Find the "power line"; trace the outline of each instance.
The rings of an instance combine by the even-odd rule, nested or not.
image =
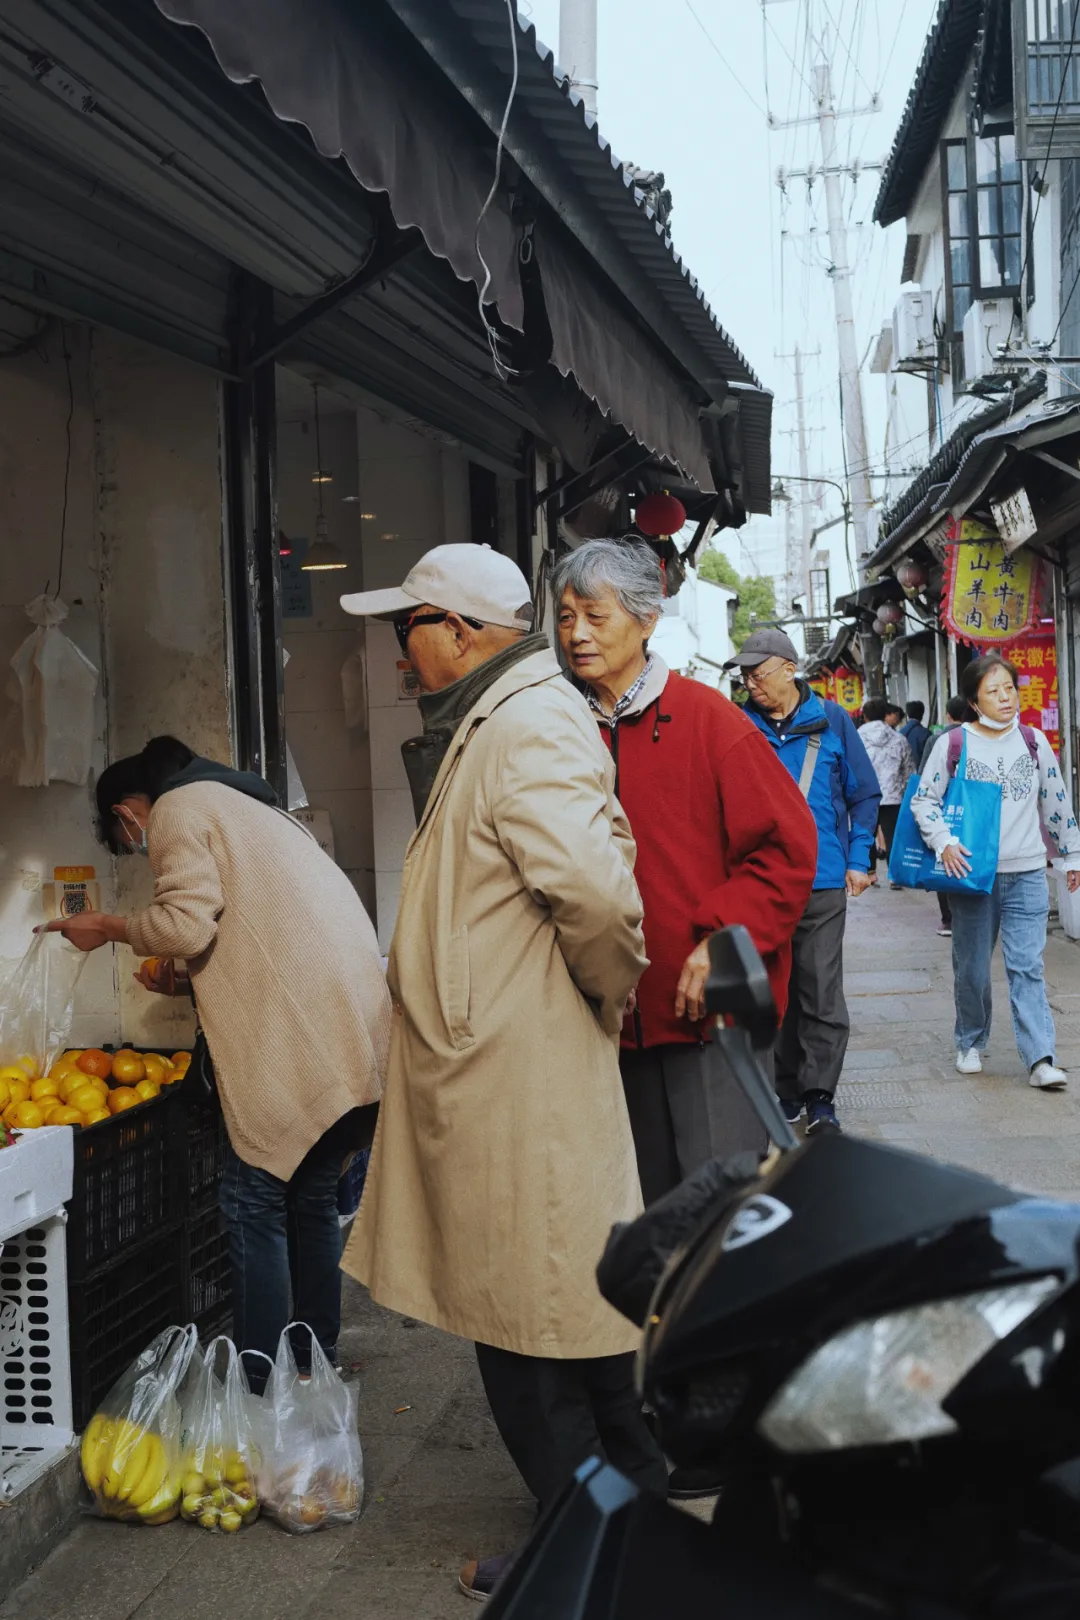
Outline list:
[[[720,48],[692,4],[690,0],[683,0],[687,8],[715,53],[728,73],[757,112],[768,121],[768,113],[750,93],[739,75],[727,60]]]

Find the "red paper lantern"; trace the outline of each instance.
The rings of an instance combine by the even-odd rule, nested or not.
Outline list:
[[[912,559],[906,559],[895,569],[895,575],[899,583],[906,589],[914,591],[926,585],[928,576],[925,570],[919,563]]]
[[[678,533],[686,523],[686,511],[681,501],[665,493],[655,493],[647,496],[637,504],[635,515],[636,526],[642,533],[652,538],[666,538]]]
[[[897,624],[901,622],[904,616],[903,609],[898,602],[886,602],[879,605],[876,609],[876,613],[879,620],[888,625]]]

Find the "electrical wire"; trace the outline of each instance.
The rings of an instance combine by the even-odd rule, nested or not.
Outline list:
[[[493,181],[477,220],[474,236],[474,245],[477,259],[484,273],[484,280],[478,291],[478,307],[480,319],[484,328],[496,373],[503,382],[519,373],[503,361],[498,349],[499,335],[489,320],[484,306],[493,278],[492,271],[483,254],[480,243],[481,229],[501,183],[503,153],[510,116],[517,92],[519,79],[519,58],[516,15],[514,0],[506,0],[513,65],[511,83],[497,139]]]
[[[59,596],[62,585],[66,545],[66,535],[73,450],[72,429],[75,404],[70,351],[68,346],[66,325],[61,321],[60,326],[63,360],[65,364],[68,398],[68,409],[65,427],[66,447],[56,591],[53,599]],[[50,581],[48,581],[43,594],[48,594]]]
[[[760,115],[768,120],[768,111],[751,94],[737,72],[727,60],[714,38],[689,0],[684,0],[686,7],[727,72],[738,86],[746,98]]]

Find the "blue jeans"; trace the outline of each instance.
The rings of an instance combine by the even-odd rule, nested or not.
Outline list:
[[[955,1039],[958,1052],[974,1048],[982,1052],[989,1041],[992,1015],[991,959],[1000,932],[1007,977],[1014,1032],[1020,1056],[1029,1070],[1042,1059],[1055,1056],[1055,1031],[1044,982],[1043,965],[1049,903],[1048,883],[1044,869],[1030,872],[998,874],[992,892],[985,894],[950,893],[956,1022]]]
[[[238,1349],[258,1351],[274,1359],[282,1331],[291,1319],[306,1322],[331,1362],[335,1362],[341,1318],[341,1234],[337,1200],[339,1176],[347,1150],[337,1125],[310,1150],[287,1183],[246,1163],[228,1146],[219,1193],[219,1204],[228,1236],[233,1276],[234,1339]],[[267,1371],[263,1363],[249,1360],[246,1365],[253,1388],[261,1390]],[[306,1335],[297,1335],[296,1354],[301,1367],[309,1353]]]

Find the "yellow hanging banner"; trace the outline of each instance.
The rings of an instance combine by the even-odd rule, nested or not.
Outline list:
[[[1032,552],[1022,549],[1010,554],[996,531],[974,520],[965,519],[949,523],[945,587],[941,611],[942,623],[950,635],[963,642],[984,650],[1003,647],[1029,633],[1035,623],[1037,608],[1038,560]]]

